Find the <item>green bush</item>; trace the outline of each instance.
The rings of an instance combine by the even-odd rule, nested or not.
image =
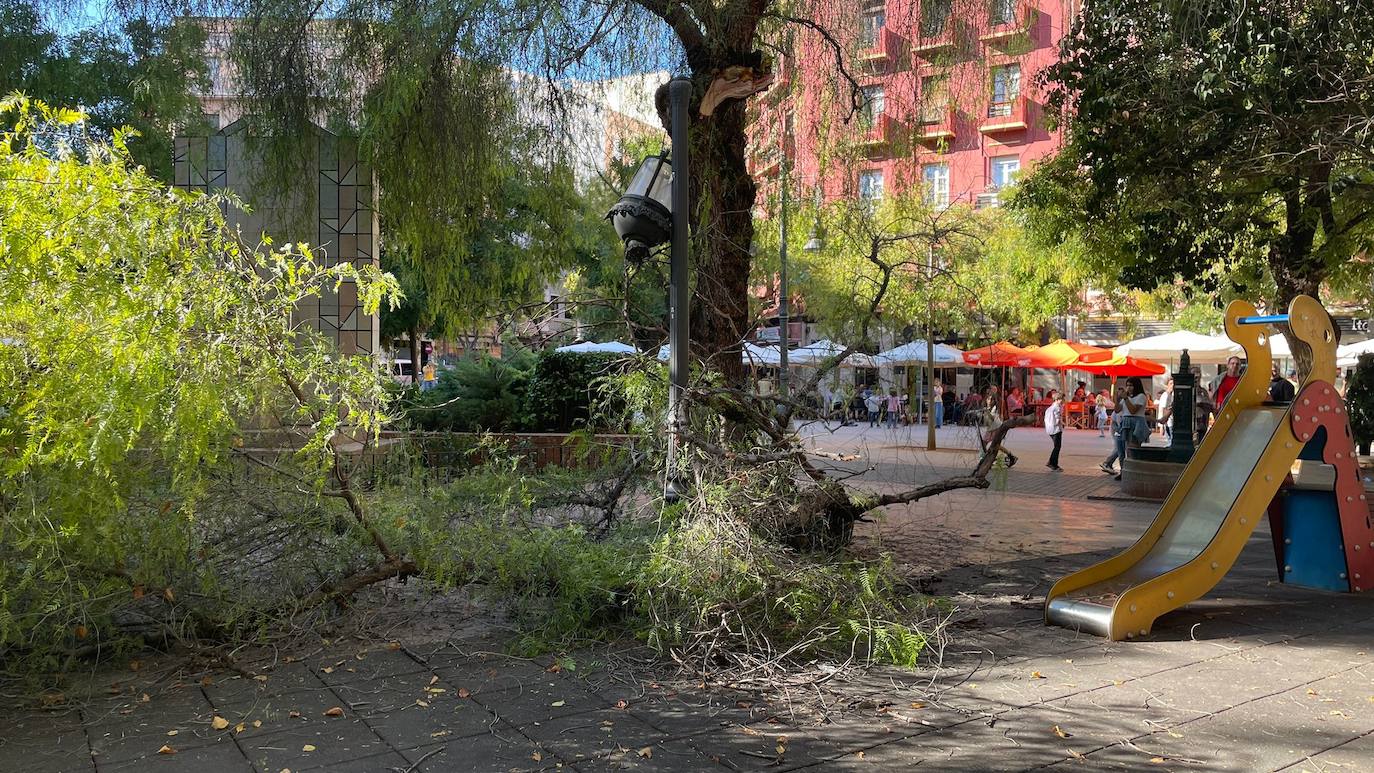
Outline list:
[[[1374,438],[1374,354],[1364,354],[1359,357],[1353,373],[1346,386],[1345,397],[1352,434],[1359,449],[1367,449]]]
[[[519,417],[530,369],[520,367],[521,363],[483,355],[461,360],[456,367],[440,371],[436,388],[426,391],[411,391],[405,406],[405,415],[416,429],[429,431],[479,432],[484,431],[507,431],[520,428]]]
[[[623,415],[623,400],[612,386],[612,378],[623,371],[626,359],[620,355],[561,352],[546,352],[541,354],[530,378],[525,394],[524,423],[526,429],[535,432],[566,432],[588,426],[592,416],[607,417]]]

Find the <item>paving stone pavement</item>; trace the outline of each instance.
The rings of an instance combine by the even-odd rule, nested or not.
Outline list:
[[[929,577],[930,589],[960,605],[947,642],[916,670],[841,671],[822,685],[794,696],[695,684],[621,646],[529,660],[502,654],[503,642],[483,635],[339,641],[320,651],[253,667],[265,680],[231,672],[177,672],[150,656],[138,671],[105,671],[90,677],[99,692],[69,707],[0,713],[0,772],[183,771],[191,772],[653,770],[874,770],[922,768],[977,771],[1048,769],[1374,771],[1374,597],[1311,591],[1276,583],[1268,533],[1257,533],[1228,577],[1207,597],[1160,620],[1150,638],[1116,644],[1042,625],[1040,603],[1052,580],[1126,545],[1145,527],[1153,511],[1148,505],[1056,499],[1004,491],[969,491],[895,510],[859,533],[858,551],[890,551],[911,572]]]

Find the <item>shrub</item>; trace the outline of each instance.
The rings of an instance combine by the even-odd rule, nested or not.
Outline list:
[[[626,359],[620,355],[561,352],[546,352],[540,355],[526,389],[524,412],[524,425],[527,430],[537,432],[568,432],[588,425],[592,416],[617,416],[623,413],[617,390],[612,387],[611,378],[624,370]]]

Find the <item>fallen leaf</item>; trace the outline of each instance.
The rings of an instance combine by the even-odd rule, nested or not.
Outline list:
[[[291,710],[288,715],[292,719],[300,718],[301,716],[300,712],[296,710]]]
[[[167,736],[174,736],[178,735],[179,731],[180,730],[174,729],[167,732]]]
[[[464,699],[469,698],[471,694],[469,690],[465,688],[460,688],[457,692],[458,697]]]
[[[388,650],[393,651],[399,651],[401,648],[401,643],[397,641],[393,641],[388,644]]]
[[[1040,671],[1032,671],[1030,675],[1031,679],[1047,679]]]
[[[135,585],[132,590],[132,596],[134,600],[138,600],[142,598],[145,594],[145,589],[143,585]]]
[[[615,706],[616,709],[620,709],[622,710],[627,709],[628,705],[627,701],[621,699],[616,701]]]
[[[427,685],[435,685],[439,680],[439,676],[435,675],[431,677]]]
[[[340,706],[335,706],[324,712],[324,715],[328,717],[344,717],[344,711]]]
[[[550,703],[551,707],[562,707],[566,705],[564,700],[560,700]]]
[[[140,697],[140,703],[149,703],[151,700],[151,696],[146,693],[142,693]]]
[[[175,597],[172,589],[169,587],[164,589],[163,594],[162,594],[165,600],[170,603],[175,601]]]
[[[177,754],[176,750],[168,745],[162,745],[156,753],[166,755]]]
[[[203,687],[209,687],[213,685],[213,680],[209,675],[202,677],[199,684]]]
[[[245,731],[246,727],[245,723],[241,722],[236,724],[233,731],[237,734],[241,733]]]
[[[1068,732],[1063,730],[1060,726],[1056,725],[1052,729],[1057,736],[1061,738],[1067,738],[1072,737],[1072,734]]]
[[[88,634],[88,628],[84,625],[76,625],[74,632],[75,636],[79,639],[84,639]]]
[[[536,751],[531,754],[531,759],[537,762],[542,761],[542,753]]]
[[[278,773],[292,773],[292,771],[288,768],[284,768]]]
[[[652,747],[647,746],[638,750],[637,754],[640,758],[649,759],[652,757]]]
[[[556,662],[546,668],[545,671],[548,673],[560,673],[562,670],[562,665]]]
[[[912,701],[909,706],[914,709],[924,709],[927,705],[926,703],[919,701]]]
[[[750,709],[753,705],[751,701],[743,700],[738,700],[736,703],[737,708],[744,709]]]
[[[865,755],[865,752],[861,750],[861,751],[856,752],[855,755],[858,759],[863,759]]]
[[[322,673],[327,674],[332,674],[335,669],[331,666],[322,669]]]
[[[229,726],[228,720],[220,716],[213,716],[211,724],[213,729],[218,730],[223,730]]]
[[[252,724],[254,728],[261,728],[262,724],[262,720],[255,720]]]
[[[1124,684],[1124,680],[1113,680],[1112,684],[1115,686],[1119,686]]]
[[[304,744],[302,748],[302,752],[312,752],[316,751],[316,747],[311,744]]]
[[[434,695],[439,695],[444,693],[447,691],[446,688],[436,687],[429,687],[425,688],[425,691]]]
[[[1167,761],[1165,757],[1154,756],[1156,757],[1151,757],[1149,761],[1154,764],[1163,764]]]
[[[416,705],[423,708],[427,708],[431,705],[429,703],[421,699],[416,699]]]
[[[134,659],[129,661],[128,666],[129,670],[137,672],[141,669],[142,665],[141,660]]]
[[[260,683],[266,683],[269,678],[267,675],[261,675],[261,674],[253,677],[254,680]]]
[[[1086,758],[1082,754],[1072,749],[1067,749],[1072,758],[1081,760]]]

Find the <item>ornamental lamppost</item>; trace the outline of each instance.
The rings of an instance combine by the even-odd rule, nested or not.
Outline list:
[[[661,155],[644,159],[625,193],[607,215],[625,245],[627,259],[637,263],[647,259],[653,249],[666,242],[670,243],[669,343],[670,353],[669,427],[671,435],[668,450],[664,497],[667,502],[678,501],[684,490],[684,484],[677,479],[676,458],[681,429],[685,422],[683,395],[687,384],[689,346],[689,288],[688,271],[689,237],[689,146],[688,109],[692,88],[690,79],[677,77],[669,82],[671,158]]]

